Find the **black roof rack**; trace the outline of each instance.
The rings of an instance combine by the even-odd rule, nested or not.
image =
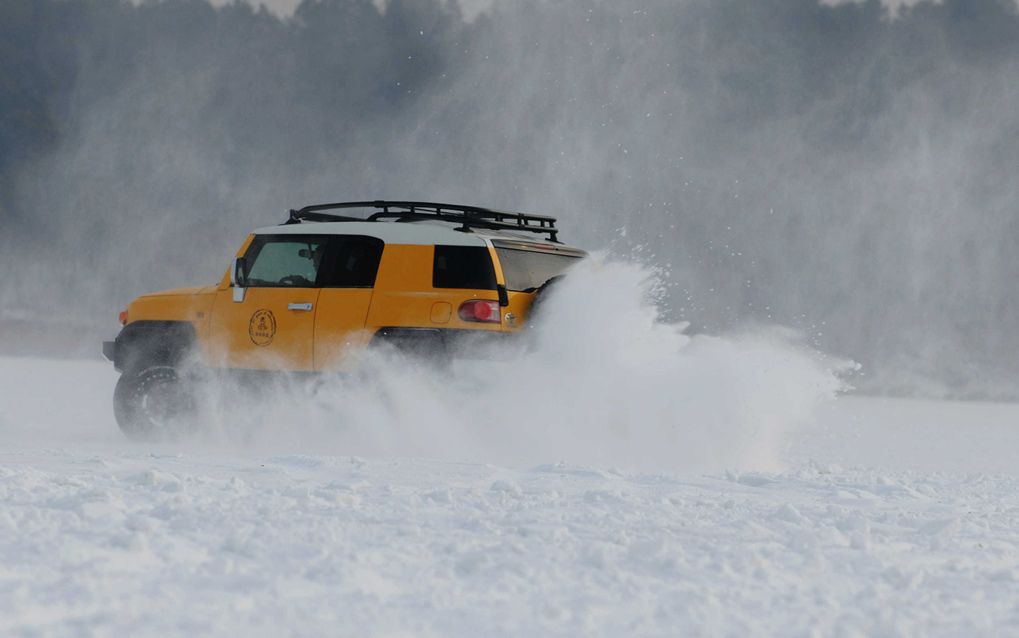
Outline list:
[[[288,219],[283,225],[305,222],[333,222],[390,220],[406,222],[435,220],[460,224],[458,231],[469,232],[474,228],[496,230],[520,231],[547,234],[550,241],[558,243],[554,217],[499,211],[479,207],[428,202],[375,200],[377,201],[347,202],[307,206],[298,210],[290,210]],[[365,219],[324,212],[357,208],[373,208],[379,210]]]

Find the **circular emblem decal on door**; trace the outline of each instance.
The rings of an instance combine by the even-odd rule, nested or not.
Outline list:
[[[274,337],[276,330],[276,321],[273,314],[270,310],[260,309],[252,315],[249,325],[249,334],[252,341],[256,346],[266,346],[270,345]]]

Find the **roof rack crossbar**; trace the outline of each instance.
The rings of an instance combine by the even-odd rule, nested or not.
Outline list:
[[[459,231],[468,232],[473,228],[497,230],[511,230],[547,234],[550,241],[558,243],[555,217],[500,211],[478,207],[428,202],[374,200],[376,201],[346,202],[307,206],[298,210],[290,210],[288,220],[283,224],[294,224],[304,222],[331,222],[392,220],[401,221],[418,221],[435,220],[460,224]],[[365,219],[322,212],[356,208],[373,208],[379,210]]]

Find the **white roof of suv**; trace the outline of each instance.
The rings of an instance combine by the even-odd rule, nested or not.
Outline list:
[[[487,246],[485,238],[476,233],[459,231],[447,225],[424,222],[401,223],[397,222],[368,222],[346,221],[344,222],[322,222],[295,224],[267,227],[255,230],[253,234],[268,235],[313,234],[336,235],[354,235],[374,237],[380,239],[388,244]]]

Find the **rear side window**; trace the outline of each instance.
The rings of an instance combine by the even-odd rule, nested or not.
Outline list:
[[[356,236],[338,236],[331,239],[321,270],[319,278],[320,285],[325,287],[370,288],[374,286],[385,242],[377,238]]]
[[[519,250],[497,247],[496,251],[502,268],[508,290],[522,292],[532,292],[538,288],[550,279],[563,273],[571,266],[579,262],[582,257],[553,253],[546,253],[527,250]]]
[[[433,266],[433,288],[446,288],[492,290],[496,290],[496,279],[490,253],[487,247],[477,246],[435,246]]]

